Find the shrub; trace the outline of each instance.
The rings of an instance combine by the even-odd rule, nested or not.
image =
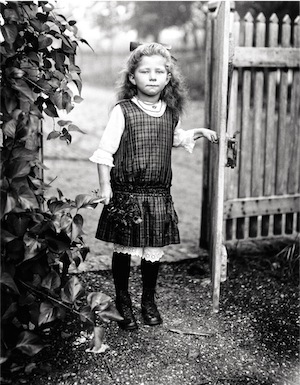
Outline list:
[[[99,202],[99,198],[81,194],[73,200],[66,199],[60,190],[58,196],[45,200],[44,193],[48,186],[43,181],[42,136],[42,121],[44,114],[54,118],[59,117],[58,110],[72,111],[74,103],[83,101],[80,95],[82,86],[79,67],[75,63],[76,50],[79,42],[89,44],[77,36],[76,22],[54,12],[53,5],[44,0],[39,2],[9,2],[0,4],[2,19],[1,65],[2,81],[1,85],[2,127],[3,144],[1,150],[1,308],[2,348],[1,363],[5,362],[14,355],[16,349],[30,356],[34,355],[44,347],[39,337],[39,330],[45,326],[65,317],[67,311],[71,311],[79,315],[81,319],[95,326],[98,334],[100,326],[112,319],[122,319],[112,305],[112,300],[103,293],[90,293],[87,298],[88,305],[82,307],[82,298],[85,293],[84,289],[76,276],[68,278],[68,268],[73,262],[77,265],[85,258],[89,250],[82,238],[83,219],[79,211],[88,208],[94,208]],[[59,139],[71,143],[71,130],[82,131],[70,121],[59,120],[47,139]],[[77,87],[78,95],[74,95],[70,87],[71,82]]]

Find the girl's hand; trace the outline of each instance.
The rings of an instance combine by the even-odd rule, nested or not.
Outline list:
[[[110,201],[113,195],[110,183],[109,184],[101,185],[101,189],[100,187],[101,193],[101,198],[103,199],[102,203],[105,205],[109,204]]]
[[[216,132],[212,130],[205,128],[200,129],[202,130],[202,136],[207,139],[211,142],[214,143],[218,143],[218,137]]]

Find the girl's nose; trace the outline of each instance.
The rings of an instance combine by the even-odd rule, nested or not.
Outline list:
[[[150,78],[150,80],[156,80],[156,73],[154,72],[150,72],[150,76],[149,74]]]

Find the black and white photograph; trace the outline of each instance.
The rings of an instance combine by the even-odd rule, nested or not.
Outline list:
[[[1,341],[0,384],[7,385],[297,385],[300,381],[300,303],[299,299],[300,189],[300,1],[244,1],[54,0],[12,1],[0,0],[1,120],[0,141],[1,181]]]

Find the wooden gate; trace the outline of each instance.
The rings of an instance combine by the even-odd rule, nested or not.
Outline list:
[[[212,8],[207,20],[206,95],[206,125],[218,131],[220,135],[218,156],[210,144],[206,145],[204,152],[204,164],[203,203],[201,230],[201,243],[209,245],[212,264],[213,308],[218,312],[221,256],[220,236],[223,243],[249,239],[259,239],[273,237],[294,236],[299,232],[300,188],[299,166],[300,162],[299,116],[300,100],[300,36],[299,17],[292,23],[289,16],[285,16],[280,25],[275,13],[267,21],[263,14],[259,14],[255,21],[249,12],[242,21],[231,4],[231,10],[225,1],[219,3],[217,9]],[[235,168],[225,167],[227,161],[223,146],[228,144],[228,138],[236,137],[237,143],[231,142],[237,151],[237,163]],[[227,82],[226,97],[227,102],[226,127],[227,134],[224,140],[222,123],[224,118],[223,103],[225,97],[223,88]],[[232,149],[227,153],[232,157]],[[228,82],[224,78],[228,73]],[[223,192],[218,191],[223,185]]]

